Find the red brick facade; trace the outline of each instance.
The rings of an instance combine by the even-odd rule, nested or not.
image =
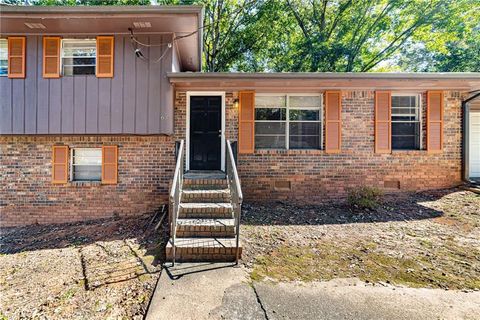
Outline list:
[[[2,184],[0,201],[1,225],[6,226],[40,223],[60,223],[106,217],[117,214],[123,216],[140,214],[153,211],[167,201],[168,187],[174,168],[174,139],[166,136],[139,137],[129,136],[70,136],[64,137],[36,136],[2,136],[0,140],[0,183]],[[53,145],[67,145],[71,147],[100,147],[104,145],[118,145],[118,185],[104,185],[94,182],[70,182],[66,184],[52,184],[51,161]]]
[[[186,115],[186,91],[176,92],[175,107],[175,135],[169,136],[0,136],[0,194],[1,226],[7,226],[38,223],[58,223],[117,215],[133,215],[153,211],[167,201],[169,184],[174,171],[174,140],[185,137]],[[327,154],[321,150],[258,150],[253,154],[239,155],[239,169],[244,195],[247,200],[274,200],[287,199],[298,202],[312,203],[345,196],[347,188],[363,185],[374,186],[391,190],[415,190],[448,187],[456,185],[461,182],[461,95],[456,92],[445,92],[444,125],[444,151],[440,154],[427,154],[426,150],[410,151],[395,151],[391,154],[374,154],[374,91],[343,91],[342,96],[342,151],[338,154]],[[63,145],[71,147],[99,147],[103,145],[118,145],[118,185],[72,182],[62,185],[51,184],[51,167],[52,145]],[[237,140],[237,110],[234,103],[238,93],[226,92],[226,139]]]

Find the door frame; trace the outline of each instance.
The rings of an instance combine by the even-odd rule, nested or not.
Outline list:
[[[190,171],[190,96],[221,96],[221,159],[221,171],[225,171],[225,113],[225,91],[187,91],[186,96],[186,159],[186,171]]]

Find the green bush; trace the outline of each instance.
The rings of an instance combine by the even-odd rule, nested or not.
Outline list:
[[[353,209],[373,209],[377,208],[381,200],[383,194],[381,190],[374,187],[363,186],[361,187],[348,190],[348,194],[347,201],[349,206]]]

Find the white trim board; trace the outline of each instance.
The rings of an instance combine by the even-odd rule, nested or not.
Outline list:
[[[186,138],[185,136],[186,144],[186,171],[190,171],[190,96],[221,96],[221,171],[225,171],[225,134],[225,120],[226,116],[225,95],[225,91],[187,91],[186,96]]]

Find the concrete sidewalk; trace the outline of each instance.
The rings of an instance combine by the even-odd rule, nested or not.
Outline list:
[[[234,267],[229,264],[179,264],[173,269],[163,270],[156,288],[146,318],[147,320],[166,319],[271,319],[422,319],[480,319],[480,292],[471,292],[447,291],[439,289],[415,289],[376,285],[368,285],[356,279],[338,279],[327,282],[297,283],[281,283],[261,282],[250,284],[246,273],[242,268]]]

